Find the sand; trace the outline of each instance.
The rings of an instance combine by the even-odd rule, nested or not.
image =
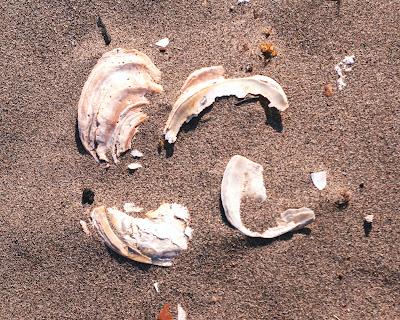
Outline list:
[[[400,319],[399,125],[400,47],[400,1],[369,1],[343,0],[338,17],[336,1],[255,1],[239,6],[233,1],[118,1],[1,1],[0,122],[1,187],[0,192],[0,319],[154,319],[164,303],[172,304],[174,315],[179,302],[193,319]],[[98,166],[90,156],[82,153],[76,135],[77,105],[83,84],[101,54],[115,47],[137,48],[147,54],[162,71],[165,93],[151,97],[152,104],[146,111],[150,117],[134,140],[133,146],[144,153],[143,168],[132,174],[127,173],[127,164],[133,161],[128,152],[119,165],[106,170]],[[194,235],[188,250],[178,257],[171,268],[147,266],[131,262],[108,251],[95,234],[88,236],[82,231],[79,220],[87,220],[90,209],[96,205],[120,205],[129,200],[148,210],[156,208],[163,200],[185,204],[191,212]],[[277,80],[287,93],[291,105],[281,116],[283,131],[268,122],[259,101],[234,107],[236,98],[221,99],[199,120],[180,132],[172,157],[156,151],[163,126],[181,85],[189,73],[198,68],[218,64],[225,66],[228,76],[267,75]],[[290,207],[307,206],[315,210],[317,220],[305,230],[270,241],[248,239],[226,224],[220,209],[219,190],[224,168],[233,154],[241,154],[263,165],[268,199],[262,206],[255,205],[243,210],[244,222],[260,231],[281,212]],[[334,66],[347,54],[356,55],[356,64],[346,79],[348,87],[329,98],[323,94],[323,85],[335,82]],[[280,54],[266,65],[257,55],[259,43],[265,39],[261,31],[269,25],[274,30],[270,38]],[[319,170],[328,171],[328,187],[321,192],[312,185],[309,173]],[[95,22],[99,14],[113,39],[107,47]],[[91,206],[82,206],[81,199],[84,187],[95,191],[95,203]],[[352,192],[348,208],[339,210],[335,204],[343,191]],[[368,237],[364,233],[363,216],[374,213],[373,227]],[[171,41],[167,53],[160,53],[154,43],[167,36]],[[159,282],[160,294],[154,290],[153,282]],[[246,73],[244,68],[251,63],[254,71]]]

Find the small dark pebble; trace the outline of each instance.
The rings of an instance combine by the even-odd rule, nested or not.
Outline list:
[[[111,43],[111,38],[100,16],[98,16],[96,22],[97,26],[100,30],[104,40],[105,44],[108,45]]]
[[[92,190],[88,188],[84,188],[83,192],[82,193],[82,203],[83,205],[88,204],[90,205],[93,204],[94,200],[95,194]]]
[[[249,73],[253,71],[253,66],[251,64],[247,64],[245,67],[245,72],[249,72]]]
[[[364,183],[360,183],[359,186],[360,189],[363,189],[365,187]]]

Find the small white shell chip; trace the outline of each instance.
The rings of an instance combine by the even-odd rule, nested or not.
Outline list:
[[[317,189],[322,190],[326,187],[327,183],[327,175],[326,171],[321,171],[319,172],[315,172],[311,173],[311,178],[313,183]]]
[[[133,158],[139,158],[143,157],[143,153],[136,149],[135,149],[130,152],[132,153],[130,153]]]
[[[178,319],[176,320],[186,320],[187,318],[187,314],[186,312],[181,305],[182,304],[178,304]]]
[[[132,163],[128,165],[128,169],[134,171],[132,170],[136,170],[143,167],[142,166],[140,163]]]
[[[154,44],[159,47],[164,49],[168,46],[170,42],[168,38],[167,37],[162,39],[161,39]]]

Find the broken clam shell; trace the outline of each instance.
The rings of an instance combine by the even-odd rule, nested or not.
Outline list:
[[[181,251],[187,249],[189,237],[187,231],[192,229],[188,226],[190,216],[187,208],[181,205],[173,203],[171,204],[167,203],[161,205],[157,210],[147,212],[145,218],[136,218],[114,208],[98,207],[92,211],[91,215],[94,226],[107,246],[121,255],[138,262],[163,266],[171,266],[173,258],[177,256]]]
[[[118,48],[104,54],[99,60],[91,72],[83,88],[78,106],[78,125],[80,138],[84,147],[98,162],[102,161],[109,162],[107,153],[111,153],[113,159],[116,164],[120,155],[131,148],[131,141],[137,130],[137,126],[148,118],[140,109],[147,106],[149,102],[145,96],[149,93],[160,93],[164,89],[158,83],[161,78],[161,73],[145,54],[133,49],[126,49]]]
[[[203,110],[211,105],[217,97],[234,95],[239,98],[244,98],[247,94],[258,95],[262,95],[270,101],[269,107],[274,107],[281,111],[285,110],[288,106],[288,100],[281,86],[274,80],[265,76],[259,75],[243,78],[226,79],[224,76],[225,71],[222,66],[214,66],[200,69],[193,72],[187,79],[181,89],[181,94],[174,105],[164,128],[165,139],[170,143],[174,143],[181,126],[184,122],[188,122],[194,117],[198,116]]]
[[[266,191],[263,179],[263,167],[260,165],[240,155],[235,155],[229,161],[224,173],[221,186],[221,198],[226,217],[231,224],[244,234],[250,237],[274,238],[288,232],[300,229],[314,221],[315,215],[313,211],[309,208],[289,209],[282,213],[277,220],[277,226],[267,229],[262,233],[254,232],[245,227],[241,221],[240,206],[242,197],[252,198],[262,202],[266,200]]]

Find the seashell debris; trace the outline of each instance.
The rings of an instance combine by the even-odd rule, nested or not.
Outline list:
[[[181,305],[182,304],[178,304],[177,309],[178,307],[178,316],[177,320],[186,320],[187,318],[187,314],[186,312]]]
[[[142,107],[148,106],[149,102],[145,95],[151,93],[159,93],[163,91],[162,86],[157,83],[161,78],[161,73],[145,54],[133,49],[126,49],[118,48],[104,54],[93,68],[83,88],[78,106],[78,125],[80,138],[84,147],[94,158],[98,162],[102,161],[109,162],[107,154],[110,153],[116,164],[120,155],[131,148],[131,140],[137,131],[137,127],[149,117],[141,111]]]
[[[137,213],[143,211],[143,208],[141,207],[136,206],[134,203],[124,203],[123,208],[123,210],[127,213]]]
[[[321,171],[319,172],[315,172],[311,173],[311,178],[313,183],[317,189],[322,190],[326,187],[327,183],[327,172],[325,171]]]
[[[130,153],[133,158],[139,158],[143,157],[143,153],[136,149],[135,149],[130,152],[132,153]]]
[[[156,281],[153,285],[155,289],[155,290],[158,294],[160,291],[159,287],[159,283],[157,282]]]
[[[226,217],[231,224],[244,234],[250,237],[273,238],[288,232],[300,229],[307,225],[315,220],[315,214],[311,209],[303,207],[298,209],[289,209],[283,212],[277,220],[277,226],[267,229],[262,233],[254,232],[245,227],[241,221],[240,206],[242,197],[249,197],[261,202],[266,201],[266,191],[263,179],[263,167],[260,165],[240,155],[235,155],[229,161],[224,173],[221,186],[221,198]]]
[[[353,55],[349,56],[345,56],[343,60],[338,63],[335,67],[335,70],[338,76],[337,83],[338,90],[342,90],[346,85],[345,81],[346,73],[352,70],[352,67],[355,62],[355,57],[356,56]]]
[[[128,169],[133,171],[136,170],[143,167],[142,166],[140,163],[131,163],[128,165]]]
[[[94,226],[97,230],[102,239],[107,246],[119,254],[137,262],[162,266],[171,266],[173,258],[180,254],[180,252],[187,249],[190,237],[186,235],[190,217],[187,208],[179,204],[173,203],[164,203],[157,210],[147,212],[145,218],[136,218],[114,208],[107,208],[103,206],[93,209],[91,215]]]
[[[169,44],[170,42],[168,38],[167,37],[162,39],[161,39],[154,44],[159,47],[161,49],[166,49],[166,48]]]
[[[83,231],[86,235],[90,235],[91,233],[86,222],[84,220],[80,220],[79,222]]]
[[[366,215],[364,218],[364,221],[367,223],[372,224],[374,216],[373,214],[368,214],[370,215]]]
[[[181,89],[181,93],[174,105],[165,126],[164,131],[165,138],[170,144],[175,142],[179,131],[184,122],[188,122],[194,117],[198,116],[203,110],[211,105],[217,97],[234,95],[239,98],[244,98],[247,94],[258,95],[262,95],[270,101],[269,107],[274,107],[283,112],[288,106],[288,100],[281,86],[274,80],[265,76],[259,75],[243,78],[226,79],[224,76],[225,71],[222,66],[213,66],[197,70],[190,74]]]

